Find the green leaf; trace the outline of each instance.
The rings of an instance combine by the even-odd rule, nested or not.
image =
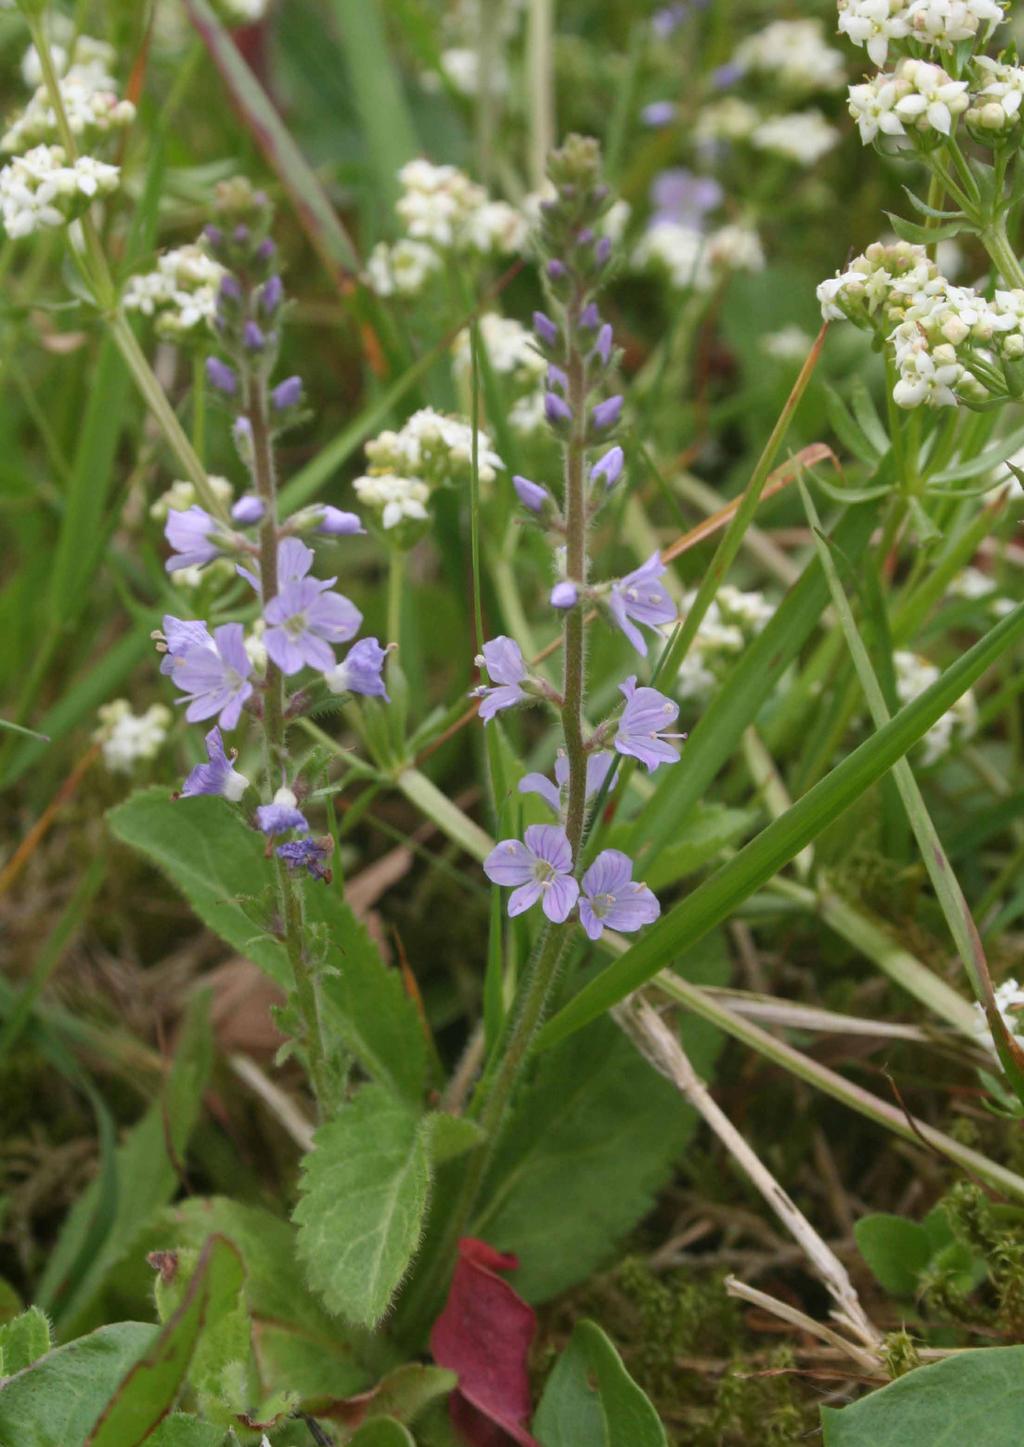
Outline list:
[[[642,938],[588,985],[544,1027],[538,1042],[549,1047],[604,1012],[653,977],[669,960],[701,939],[805,847],[878,781],[1024,631],[1024,604],[1020,604],[930,686],[859,747],[728,862],[648,930]],[[749,659],[757,644],[746,652]]]
[[[929,226],[911,222],[893,213],[886,212],[895,234],[902,240],[922,245],[927,245],[953,238],[965,232],[976,233],[976,228],[964,219],[957,219],[935,226]]]
[[[124,1375],[145,1352],[157,1334],[157,1327],[141,1323],[129,1322],[101,1327],[91,1334],[55,1350],[7,1381],[0,1391],[0,1447],[82,1447],[97,1415]]]
[[[284,945],[271,934],[260,934],[243,904],[272,883],[272,869],[264,857],[262,839],[224,800],[206,797],[174,802],[162,788],[140,791],[107,815],[113,835],[152,859],[186,897],[201,920],[215,933],[266,971],[284,989],[292,982]],[[371,1075],[411,1101],[420,1099],[426,1072],[426,1045],[420,1021],[397,972],[387,968],[369,937],[335,889],[319,885],[306,889],[306,918],[311,926],[321,925],[328,944],[321,989],[328,1033],[334,1032]]]
[[[874,1213],[858,1220],[853,1229],[858,1248],[876,1278],[886,1291],[897,1297],[911,1298],[916,1294],[919,1278],[932,1257],[933,1247],[927,1231],[922,1225],[899,1216],[886,1213]]]
[[[243,1281],[243,1266],[236,1250],[222,1237],[212,1237],[204,1248],[180,1304],[141,1359],[132,1366],[104,1408],[87,1439],[87,1447],[133,1447],[144,1442],[173,1405],[183,1385],[202,1333],[215,1330],[223,1317],[236,1309]]]
[[[65,1222],[38,1289],[40,1303],[54,1312],[63,1329],[68,1331],[87,1310],[111,1268],[126,1256],[159,1209],[169,1202],[180,1185],[179,1169],[192,1131],[196,1123],[211,1066],[212,1042],[207,1015],[206,997],[197,1000],[188,1016],[175,1060],[161,1097],[129,1132],[115,1154],[117,1197],[109,1225],[83,1276],[67,1291],[69,1272],[90,1234],[101,1202],[101,1183],[93,1182],[74,1205]]]
[[[12,1376],[28,1367],[51,1350],[51,1331],[49,1321],[45,1314],[36,1307],[32,1307],[0,1328],[0,1376]]]
[[[975,1442],[981,1447],[1019,1447],[1024,1416],[1024,1345],[970,1350],[917,1369],[845,1409],[822,1408],[825,1447],[958,1447],[965,1442]]]
[[[600,1021],[543,1058],[509,1125],[484,1188],[485,1205],[473,1224],[473,1234],[498,1243],[521,1258],[514,1285],[528,1301],[542,1301],[584,1279],[610,1258],[619,1242],[644,1214],[680,1156],[693,1130],[694,1116],[671,1085],[651,1069],[610,1021]]]
[[[164,1420],[150,1436],[145,1439],[145,1447],[221,1447],[225,1434],[221,1427],[208,1423],[188,1414],[176,1413]]]
[[[366,1086],[343,1109],[338,1117],[316,1132],[313,1150],[304,1159],[300,1199],[293,1216],[299,1227],[298,1248],[310,1282],[333,1311],[349,1320],[373,1327],[385,1313],[412,1260],[420,1238],[430,1182],[429,1160],[425,1133],[418,1118],[379,1086]]]
[[[443,1113],[431,1113],[424,1118],[422,1127],[433,1165],[440,1164],[473,1149],[484,1141],[485,1135],[478,1123],[465,1117],[458,1117]]]
[[[654,854],[644,871],[645,882],[656,891],[698,871],[728,848],[750,829],[757,817],[755,810],[733,808],[717,803],[706,803],[696,808],[680,831],[677,839]]]
[[[405,1426],[391,1418],[381,1418],[363,1425],[350,1440],[351,1447],[415,1447],[415,1440]]]
[[[596,1323],[585,1319],[576,1324],[569,1342],[548,1378],[532,1428],[542,1447],[642,1447],[668,1447],[665,1431],[652,1404],[628,1373],[611,1341]]]

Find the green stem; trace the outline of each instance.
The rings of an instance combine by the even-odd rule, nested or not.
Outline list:
[[[1011,245],[1006,231],[1005,218],[1001,218],[981,234],[981,239],[991,260],[1006,282],[1014,288],[1024,288],[1024,270]]]

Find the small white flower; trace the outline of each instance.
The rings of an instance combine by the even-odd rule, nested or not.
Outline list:
[[[1021,1032],[1021,1027],[1024,1022],[1024,990],[1015,978],[1009,978],[994,989],[996,1007],[1004,1022],[1009,1033],[1017,1038]],[[974,1007],[976,1013],[975,1032],[978,1042],[996,1054],[996,1049],[983,1008],[979,1003],[975,1002]]]
[[[441,269],[441,257],[431,245],[404,237],[393,245],[382,242],[375,246],[367,259],[366,280],[376,295],[384,297],[394,295],[412,297],[420,294],[428,280]]]
[[[815,19],[775,20],[762,30],[746,39],[737,48],[732,61],[744,71],[764,74],[777,84],[793,92],[806,94],[818,90],[834,90],[842,84],[844,65],[843,55],[826,43],[822,22]]]
[[[516,320],[487,313],[480,320],[479,327],[482,346],[493,369],[522,386],[533,386],[545,375],[547,364],[537,349],[531,333]],[[470,334],[467,329],[457,336],[453,345],[453,367],[460,377],[466,378],[471,372],[471,347]]]
[[[769,333],[762,337],[760,344],[761,350],[767,355],[777,360],[787,362],[804,362],[814,339],[796,324],[790,324],[775,332]]]
[[[856,45],[865,48],[872,62],[879,67],[885,66],[890,42],[905,39],[909,32],[909,23],[906,14],[907,0],[839,0],[838,30]]]
[[[810,110],[769,117],[761,122],[753,132],[750,139],[755,148],[780,155],[803,165],[812,165],[835,146],[839,138],[839,132],[828,123],[820,110]]]
[[[110,194],[119,185],[119,168],[98,161],[88,156],[81,157],[69,166],[62,147],[41,145],[14,159],[0,170],[0,212],[5,230],[12,239],[29,235],[37,230],[58,228],[77,218],[86,208],[90,200]]]
[[[425,505],[429,498],[429,489],[423,481],[390,474],[358,477],[352,485],[363,504],[378,511],[382,528],[386,530],[392,529],[404,520],[427,520],[428,514]]]
[[[933,129],[943,135],[950,135],[953,117],[964,112],[969,103],[967,82],[954,80],[940,66],[914,59],[903,59],[897,68],[896,79],[907,83],[911,89],[896,102],[895,109],[901,119],[919,129]]]
[[[120,699],[102,706],[98,711],[100,725],[93,737],[100,744],[105,765],[113,773],[132,773],[139,762],[153,759],[165,741],[172,718],[172,712],[162,704],[153,704],[143,715],[135,716],[127,700]]]
[[[633,251],[632,264],[639,269],[655,268],[666,274],[670,285],[679,289],[709,290],[713,279],[707,253],[708,238],[696,229],[670,220],[659,220],[649,227]]]
[[[896,110],[897,101],[907,92],[906,83],[901,84],[894,75],[880,74],[869,81],[850,86],[848,92],[849,114],[856,121],[862,142],[866,145],[874,141],[877,135],[906,135],[905,128]]]

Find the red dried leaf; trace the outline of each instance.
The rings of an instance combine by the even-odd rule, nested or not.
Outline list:
[[[459,1242],[459,1256],[446,1305],[431,1332],[430,1345],[435,1362],[458,1373],[459,1385],[451,1400],[451,1419],[472,1447],[506,1447],[510,1441],[520,1447],[538,1447],[526,1426],[532,1411],[526,1360],[536,1331],[536,1313],[497,1272],[513,1270],[519,1265],[516,1256],[504,1254],[480,1240],[467,1237]]]

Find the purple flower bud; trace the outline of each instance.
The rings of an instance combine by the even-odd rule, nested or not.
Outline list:
[[[216,250],[222,247],[224,240],[223,231],[218,227],[212,224],[207,224],[203,230],[203,236],[207,243],[212,249]]]
[[[599,431],[605,430],[616,425],[620,418],[623,405],[623,397],[618,394],[598,404],[592,411],[592,422],[595,429]]]
[[[550,595],[550,601],[553,607],[564,610],[568,610],[576,606],[579,597],[578,590],[575,584],[567,580],[563,580],[554,586]]]
[[[249,227],[243,224],[239,224],[234,230],[232,234],[232,238],[235,243],[240,246],[244,246],[249,242],[251,235]]]
[[[243,331],[243,339],[246,350],[257,353],[265,348],[267,339],[261,328],[254,321],[250,320],[245,323]]]
[[[218,292],[218,299],[219,303],[239,304],[243,295],[241,285],[235,276],[229,273],[223,276],[220,282]]]
[[[716,68],[712,73],[711,78],[713,86],[717,89],[726,89],[735,84],[744,74],[743,67],[733,62],[728,62]]]
[[[551,347],[555,346],[559,339],[559,331],[557,326],[544,312],[537,311],[533,312],[533,326],[536,334],[542,342]]]
[[[608,364],[611,354],[613,342],[613,332],[610,324],[606,323],[599,330],[595,348],[597,354],[604,365]]]
[[[267,263],[271,261],[276,254],[276,245],[272,239],[266,238],[259,246],[256,251],[256,257],[260,262]]]
[[[265,315],[272,315],[279,309],[284,297],[284,289],[280,276],[275,274],[265,283],[260,292],[259,305]]]
[[[357,515],[325,504],[320,510],[321,516],[316,531],[327,536],[341,536],[362,534],[366,531]]]
[[[590,471],[591,482],[603,479],[607,488],[611,488],[618,480],[621,475],[624,464],[624,453],[622,447],[617,445],[611,448]]]
[[[207,380],[213,388],[227,395],[233,395],[237,392],[238,384],[238,379],[235,372],[225,363],[217,357],[208,357],[206,364],[206,370]]]
[[[599,239],[595,248],[595,259],[599,267],[604,267],[612,254],[613,245],[610,237],[604,236]]]
[[[555,393],[550,391],[545,394],[544,409],[546,418],[550,425],[557,428],[570,425],[572,421],[572,412],[566,401]]]
[[[563,280],[568,274],[568,269],[563,261],[557,259],[553,259],[548,261],[546,268],[547,274],[550,280],[555,281]]]
[[[560,367],[554,364],[549,364],[547,375],[547,385],[552,388],[557,387],[561,389],[563,393],[567,393],[569,385],[568,377],[565,371]]]
[[[650,128],[661,128],[671,125],[677,117],[677,107],[675,103],[667,100],[654,102],[644,107],[641,113],[641,118],[644,125]]]
[[[548,489],[520,475],[514,475],[512,479],[515,490],[520,501],[527,509],[540,515],[546,503],[551,501],[551,496]]]
[[[235,420],[232,430],[236,448],[242,461],[250,465],[253,453],[253,436],[251,423],[247,417],[241,416]]]
[[[580,230],[576,239],[579,246],[583,247],[588,245],[594,240],[595,234],[592,228],[587,227]]]
[[[600,315],[596,302],[590,302],[583,309],[580,315],[580,326],[586,330],[597,330],[600,325]]]
[[[297,406],[301,403],[303,395],[303,386],[301,378],[296,375],[286,379],[273,389],[271,396],[271,403],[274,410],[280,412]]]
[[[254,494],[246,494],[235,502],[231,509],[231,518],[242,526],[250,526],[260,523],[265,513],[265,505],[262,499]]]

